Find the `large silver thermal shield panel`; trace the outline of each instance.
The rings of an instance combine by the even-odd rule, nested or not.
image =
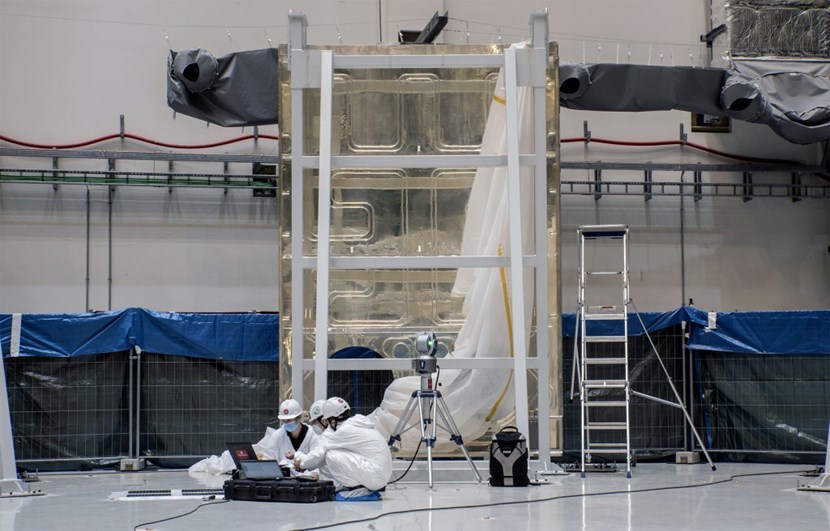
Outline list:
[[[335,62],[333,81],[331,155],[367,156],[366,166],[334,169],[331,174],[330,257],[459,256],[467,211],[483,207],[469,202],[476,171],[475,167],[440,168],[378,167],[367,160],[378,155],[480,154],[499,72],[495,67],[395,68],[339,68]],[[459,331],[473,309],[464,307],[465,296],[453,291],[459,268],[387,269],[369,266],[362,270],[330,268],[328,291],[328,356],[352,346],[368,347],[388,359],[404,361],[391,372],[394,378],[413,375],[409,363],[418,331],[433,330],[439,338],[438,358],[453,354]],[[302,120],[292,122],[292,91],[315,75],[307,65],[289,65],[293,43],[280,49],[280,256],[281,278],[280,319],[280,386],[282,398],[293,394],[307,406],[314,397],[315,304],[317,270],[307,265],[299,270],[291,246],[299,238],[306,265],[316,258],[318,235],[318,172],[314,167],[303,170],[301,198],[292,191],[292,160],[301,155],[294,152],[293,128],[302,123],[303,152],[306,158],[319,155],[320,89],[312,86],[302,91]],[[542,166],[546,176],[531,194],[540,198],[543,231],[533,234],[544,239],[547,250],[546,283],[533,293],[546,301],[544,316],[532,311],[528,359],[538,358],[550,367],[545,383],[550,393],[550,436],[553,452],[562,451],[560,327],[558,108],[557,80],[558,58],[555,43],[545,48],[547,69],[543,76],[543,109],[537,109],[544,122]],[[408,46],[303,46],[307,50],[332,49],[335,57],[381,55],[394,58],[409,55],[501,55],[504,48],[494,45],[412,45]],[[487,404],[491,426],[510,419],[512,399]],[[538,390],[537,369],[528,370],[531,405]],[[298,370],[304,371],[302,398],[291,389]],[[292,211],[301,205],[302,232],[292,227]],[[303,275],[302,293],[292,292],[292,275]],[[496,387],[508,389],[511,373],[505,369]],[[302,345],[297,343],[291,327],[302,326]],[[544,346],[537,341],[539,327],[546,329]],[[296,297],[302,297],[302,315],[296,315]],[[386,386],[381,387],[369,394],[381,398]],[[531,421],[539,410],[531,406]]]

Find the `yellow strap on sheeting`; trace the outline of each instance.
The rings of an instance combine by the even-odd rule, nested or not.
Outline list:
[[[505,270],[504,266],[499,268],[500,273],[503,296],[510,347],[510,357],[514,358],[513,343],[513,339],[512,318]],[[495,414],[500,404],[504,398],[509,388],[510,382],[513,376],[513,371],[511,368],[507,383],[495,403],[494,403],[484,421],[490,421]],[[501,244],[499,244],[498,251],[498,256],[503,256],[503,249]],[[502,99],[500,103],[504,103]],[[499,100],[494,96],[497,101]]]
[[[494,95],[493,98],[494,101],[503,105],[506,105],[506,103],[505,99],[499,97]]]

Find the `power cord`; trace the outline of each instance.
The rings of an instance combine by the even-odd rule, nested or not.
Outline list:
[[[313,531],[332,528],[338,526],[369,522],[385,517],[401,514],[410,514],[422,512],[469,509],[527,504],[561,500],[568,499],[593,497],[622,494],[629,494],[662,491],[687,489],[717,485],[730,482],[738,478],[760,476],[791,474],[808,472],[804,470],[788,470],[790,471],[767,472],[740,474],[733,475],[725,479],[695,484],[658,487],[630,490],[621,490],[591,493],[583,493],[557,496],[527,500],[523,500],[477,504],[430,508],[408,509],[387,512],[371,517],[347,521],[343,521],[314,527],[303,528],[299,531]]]
[[[387,483],[387,484],[391,484],[395,483],[403,478],[409,471],[414,463],[422,444],[423,439],[421,439],[413,455],[407,468],[402,475]]]
[[[402,475],[387,483],[387,484],[391,484],[395,483],[400,480],[409,472],[418,454],[424,439],[421,439],[413,455],[407,468]],[[440,367],[436,365],[437,372],[434,387],[437,391],[438,388],[438,384],[440,377]]]
[[[206,506],[228,503],[231,500],[223,500],[207,503],[203,503],[197,506],[193,509],[185,513],[170,517],[154,521],[145,522],[139,524],[134,527],[134,531],[138,531],[139,527],[146,526],[158,523],[169,521],[187,516],[194,513],[199,509]]]

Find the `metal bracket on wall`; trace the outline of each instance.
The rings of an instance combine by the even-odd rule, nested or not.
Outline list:
[[[53,157],[52,160],[52,166],[54,170],[58,170],[59,168],[59,160],[57,157]],[[54,191],[58,191],[58,187],[57,183],[53,183],[52,187]],[[57,179],[58,173],[57,171],[53,171],[52,175],[54,179]]]
[[[702,171],[696,169],[693,173],[693,180],[694,184],[693,189],[693,197],[695,202],[699,202],[702,197]]]
[[[792,202],[796,202],[801,201],[802,196],[801,181],[801,174],[793,171],[791,178],[792,186],[791,188]]]

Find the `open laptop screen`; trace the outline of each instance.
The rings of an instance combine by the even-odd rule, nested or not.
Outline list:
[[[241,469],[240,461],[253,460],[257,460],[257,456],[250,442],[232,442],[227,443],[227,447],[237,469]]]
[[[257,480],[276,479],[285,477],[277,461],[269,460],[262,460],[260,461],[241,461],[241,471],[246,479]]]

